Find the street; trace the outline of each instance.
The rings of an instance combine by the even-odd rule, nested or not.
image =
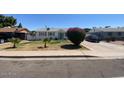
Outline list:
[[[85,59],[81,58],[73,58],[67,59],[69,58],[64,58],[59,60],[59,57],[57,60],[56,58],[52,59],[49,60],[49,58],[45,59],[39,58],[40,59],[35,58],[29,59],[31,58],[26,59],[22,59],[16,58],[18,59],[10,58],[12,59],[7,58],[3,59],[1,57],[0,62],[0,77],[3,78],[103,78],[120,77],[124,77],[124,59],[101,59],[89,58]]]

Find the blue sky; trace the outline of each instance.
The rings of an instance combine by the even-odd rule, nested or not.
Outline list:
[[[13,16],[18,19],[17,20],[18,23],[21,22],[23,26],[24,27],[29,28],[27,29],[34,30],[40,28],[44,28],[46,24],[49,27],[66,28],[73,27],[78,27],[85,28],[90,27],[88,28],[95,27],[99,27],[110,26],[114,27],[119,26],[124,26],[124,14],[5,14],[9,16]]]

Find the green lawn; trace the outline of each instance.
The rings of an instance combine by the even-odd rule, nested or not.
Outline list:
[[[44,48],[44,42],[40,40],[38,41],[23,41],[19,44],[17,48],[12,48],[12,44],[10,42],[2,45],[0,45],[0,50],[7,50],[14,51],[12,50],[19,51],[35,51],[50,50],[75,50],[73,49],[77,50],[81,49],[82,50],[89,50],[87,48],[82,46],[78,47],[73,45],[69,40],[51,40],[51,42],[47,43],[47,48]]]

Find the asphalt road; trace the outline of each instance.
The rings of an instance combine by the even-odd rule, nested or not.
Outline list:
[[[0,59],[0,77],[3,78],[103,78],[120,77],[124,77],[124,59],[83,59],[79,58],[61,59],[51,59],[53,60],[45,59],[37,59],[39,60],[34,59],[26,60],[28,59],[22,60],[24,59],[13,59],[13,60],[5,58],[7,59],[3,60],[5,59]]]

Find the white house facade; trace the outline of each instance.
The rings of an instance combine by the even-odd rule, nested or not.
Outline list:
[[[97,36],[100,40],[113,39],[111,38],[118,40],[124,40],[124,27],[120,27],[114,28],[108,27],[110,28],[94,28],[90,31],[89,32],[87,35],[93,35]]]
[[[48,30],[44,28],[36,30],[36,32],[31,33],[33,32],[28,33],[27,38],[27,40],[41,40],[46,38],[53,39],[67,39],[66,33],[67,29],[51,28]]]

